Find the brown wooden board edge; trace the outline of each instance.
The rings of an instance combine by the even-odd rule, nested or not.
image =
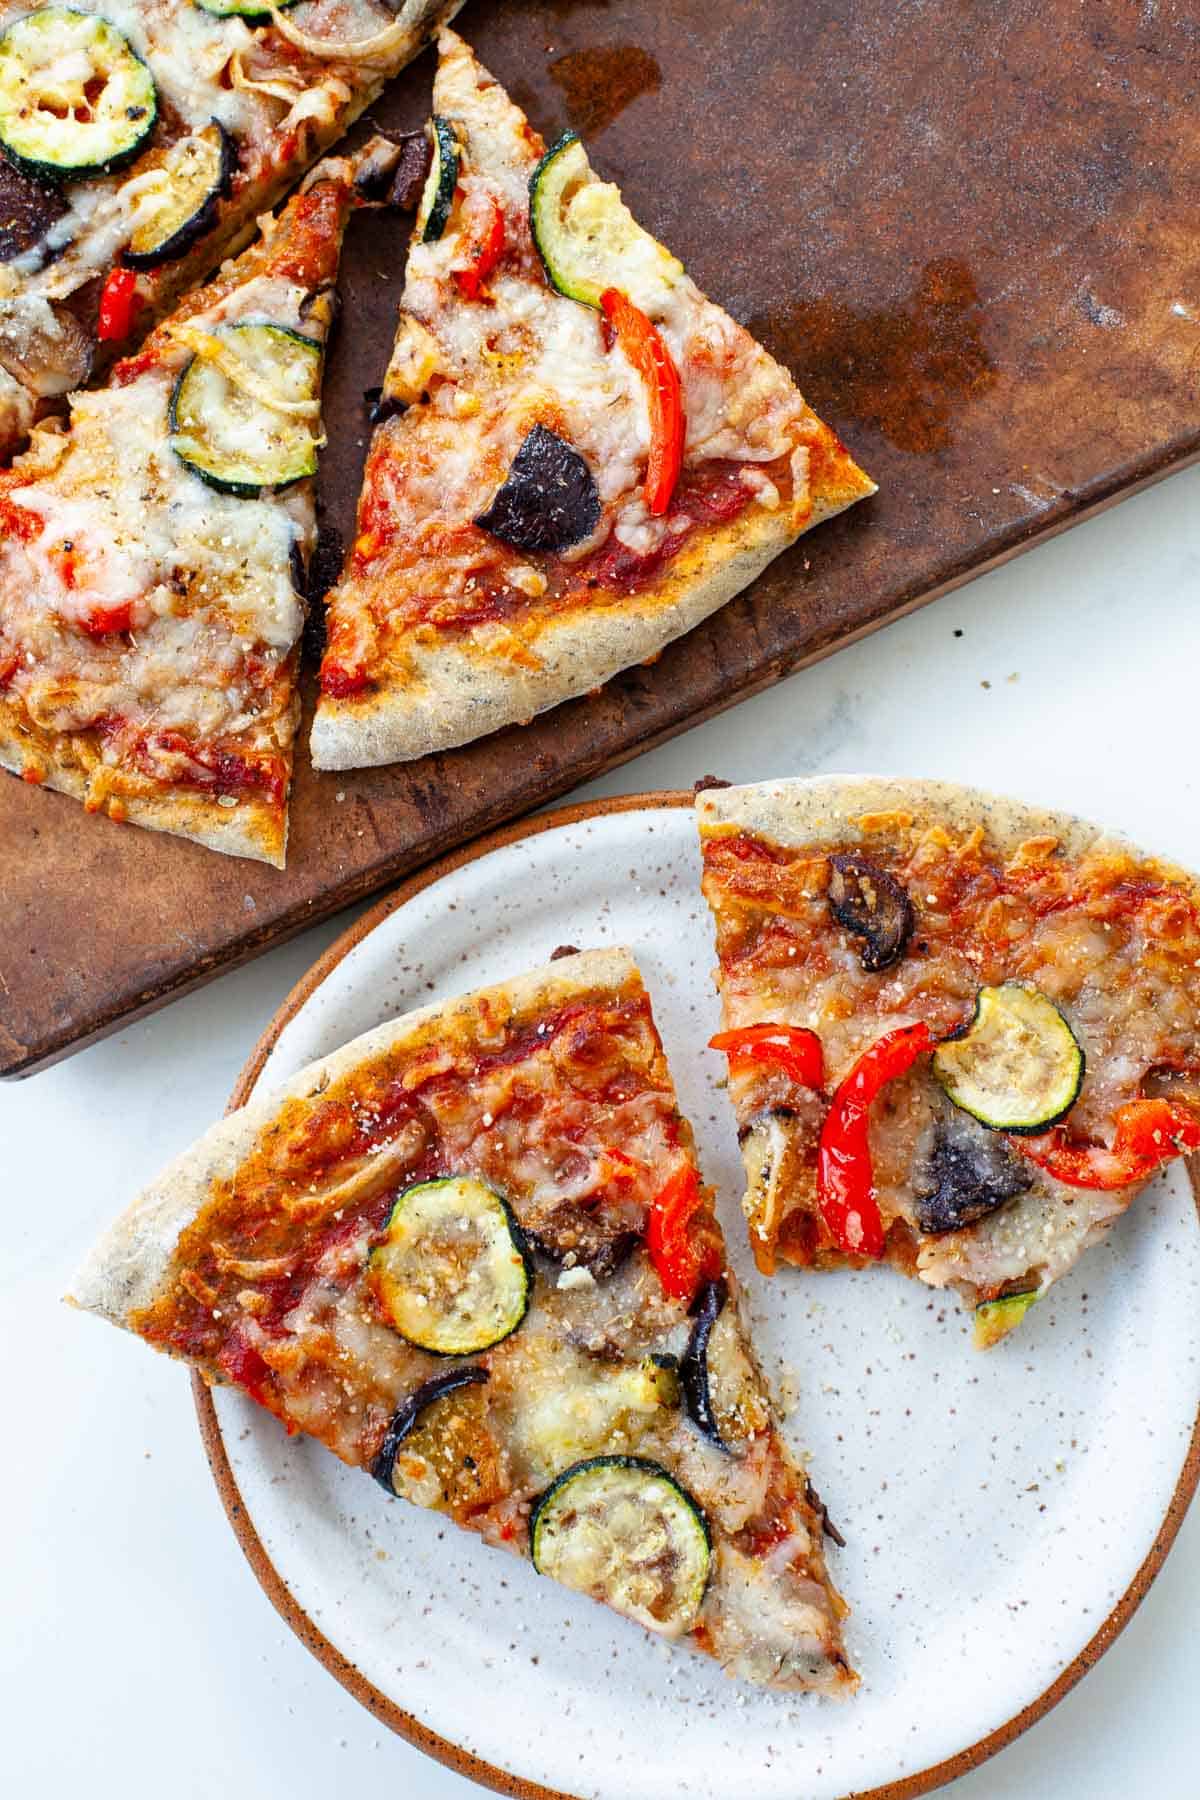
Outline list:
[[[199,1374],[192,1373],[192,1391],[203,1445],[227,1519],[258,1582],[282,1619],[338,1683],[381,1722],[424,1753],[481,1786],[520,1800],[579,1800],[578,1796],[530,1782],[482,1759],[433,1731],[383,1693],[329,1640],[303,1608],[272,1563],[236,1484],[209,1387]],[[1042,1694],[994,1731],[936,1765],[873,1788],[846,1794],[841,1800],[916,1800],[979,1767],[1049,1713],[1102,1657],[1129,1622],[1161,1570],[1200,1483],[1200,1405],[1175,1488],[1149,1551],[1122,1596],[1085,1646]],[[281,1032],[341,960],[380,923],[425,888],[473,860],[514,841],[586,819],[624,811],[690,806],[695,798],[690,791],[658,791],[580,803],[489,835],[465,850],[443,858],[408,881],[349,927],[289,992],[253,1048],[234,1085],[226,1113],[245,1105]],[[1186,1165],[1200,1225],[1200,1168],[1189,1160]]]
[[[439,857],[473,833],[487,831],[649,751],[782,680],[1007,563],[1019,555],[1200,461],[1200,432],[1168,457],[1100,487],[1077,512],[1065,511],[1073,496],[1063,495],[1060,510],[1033,531],[1017,535],[979,563],[957,570],[936,586],[902,600],[894,609],[837,638],[791,657],[778,656],[695,711],[573,767],[530,801],[518,795],[514,804],[502,799],[467,825],[466,830],[433,837],[422,849]],[[115,1004],[88,1022],[66,1024],[27,1053],[0,1065],[0,1080],[18,1080],[48,1067],[212,981],[365,898],[393,879],[407,877],[418,864],[422,851],[377,866],[354,881],[229,946],[227,952],[211,954],[160,987]]]

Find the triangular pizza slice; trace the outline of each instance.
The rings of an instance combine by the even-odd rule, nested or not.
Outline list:
[[[680,262],[634,221],[615,187],[596,178],[580,141],[570,133],[550,150],[460,37],[442,32],[431,129],[433,160],[413,236],[395,348],[382,389],[383,413],[368,455],[354,544],[341,580],[328,599],[328,643],[311,746],[317,767],[340,768],[410,758],[470,740],[592,689],[624,668],[653,656],[741,590],[800,533],[874,490],[831,431],[810,411],[787,372],[689,279]]]
[[[638,971],[625,950],[572,953],[531,974],[381,1026],[216,1126],[147,1190],[96,1249],[71,1298],[191,1363],[211,1382],[230,1382],[399,1496],[436,1511],[649,1629],[712,1655],[731,1675],[784,1687],[846,1692],[856,1681],[841,1649],[842,1602],[827,1578],[822,1550],[823,1508],[781,1440],[740,1313],[738,1295]]]
[[[778,1258],[808,1268],[883,1260],[972,1307],[978,1346],[996,1344],[1111,1226],[1164,1161],[1200,1148],[1200,888],[1194,878],[1077,819],[945,783],[825,777],[702,792],[697,802],[706,895],[715,917],[725,1028],[713,1044],[725,1052],[746,1167],[745,1209],[758,1267],[770,1274]]]
[[[32,8],[22,0],[0,0],[0,460],[18,450],[33,420],[129,351],[174,302],[249,240],[255,223],[341,135],[463,0],[259,0],[83,0]]]
[[[306,563],[315,535],[313,479],[322,437],[320,404],[324,341],[335,311],[338,261],[359,163],[333,158],[254,244],[159,326],[136,355],[116,365],[105,388],[73,394],[68,427],[43,423],[28,450],[0,478],[0,764],[33,783],[44,783],[118,819],[180,834],[223,851],[283,864]]]

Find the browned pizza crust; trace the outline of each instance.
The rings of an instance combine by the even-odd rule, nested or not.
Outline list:
[[[761,512],[698,532],[659,578],[630,595],[607,597],[587,608],[547,619],[534,636],[535,655],[524,663],[489,654],[446,636],[441,643],[406,645],[406,679],[353,699],[321,698],[310,741],[316,767],[331,770],[410,759],[473,740],[596,689],[621,670],[652,658],[736,596],[800,535],[876,490],[826,426],[809,414],[828,446],[807,522],[798,528],[788,514]]]
[[[113,820],[184,837],[213,851],[260,860],[282,869],[286,862],[287,810],[253,794],[219,797],[194,789],[156,790],[153,783],[103,765],[89,733],[51,735],[39,731],[0,695],[0,767],[17,776],[83,803],[86,811],[103,812]],[[288,755],[299,718],[298,701],[278,748]]]

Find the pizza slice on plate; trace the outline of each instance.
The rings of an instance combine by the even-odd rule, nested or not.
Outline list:
[[[184,293],[250,238],[255,223],[376,97],[387,79],[412,59],[438,22],[454,15],[462,0],[285,0],[278,10],[267,0],[89,0],[32,8],[23,0],[0,0],[0,458],[13,454],[36,418],[130,347]]]
[[[137,355],[116,365],[105,388],[74,394],[68,430],[46,421],[30,447],[0,478],[0,764],[31,782],[47,784],[119,819],[183,835],[222,851],[283,864],[306,559],[315,536],[313,482],[321,436],[320,401],[324,341],[334,312],[339,254],[359,163],[334,158],[251,247],[160,325]]]
[[[1200,1147],[1200,888],[1194,879],[1075,819],[946,784],[829,777],[703,792],[697,802],[706,895],[715,917],[725,1029],[713,1043],[726,1054],[746,1166],[745,1208],[757,1264],[770,1274],[777,1259],[814,1267],[884,1260],[935,1288],[952,1288],[974,1312],[977,1345],[996,1343],[1110,1226],[1164,1161]]]
[[[581,143],[570,133],[548,151],[516,106],[453,32],[443,31],[434,90],[433,162],[412,240],[397,339],[382,390],[384,414],[369,451],[354,544],[340,583],[328,598],[328,644],[311,747],[317,767],[340,768],[411,758],[470,740],[581,694],[657,652],[730,599],[802,532],[874,490],[834,435],[808,408],[787,372],[690,281],[681,264],[633,220],[616,188],[595,177]]]
[[[577,953],[523,977],[378,1028],[218,1125],[153,1184],[96,1249],[71,1298],[193,1364],[211,1382],[230,1382],[399,1496],[431,1508],[668,1639],[684,1639],[738,1676],[783,1687],[846,1691],[855,1683],[840,1646],[843,1605],[824,1572],[819,1502],[782,1443],[739,1314],[737,1294],[639,975],[626,951]]]

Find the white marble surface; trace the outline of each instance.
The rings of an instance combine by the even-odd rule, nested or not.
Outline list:
[[[85,1245],[149,1174],[214,1117],[250,1044],[288,988],[335,932],[324,927],[29,1083],[0,1089],[0,1132],[10,1212],[0,1276],[6,1478],[0,1491],[4,1559],[0,1678],[4,1788],[15,1795],[150,1800],[168,1784],[176,1800],[205,1800],[227,1791],[261,1800],[387,1791],[418,1800],[447,1800],[474,1790],[379,1727],[319,1667],[275,1616],[234,1545],[206,1469],[183,1372],[95,1322],[60,1310],[56,1300]],[[817,769],[865,769],[943,776],[1001,788],[1100,817],[1200,867],[1194,720],[1200,644],[1200,468],[1182,475],[583,790],[584,795],[687,784],[707,771],[738,779]],[[962,1800],[1126,1800],[1131,1793],[1183,1800],[1195,1796],[1200,1649],[1192,1599],[1200,1587],[1200,1517],[1191,1518],[1149,1598],[1112,1651],[1057,1710],[998,1758],[951,1789]],[[930,1703],[953,1708],[953,1693],[939,1692]]]

